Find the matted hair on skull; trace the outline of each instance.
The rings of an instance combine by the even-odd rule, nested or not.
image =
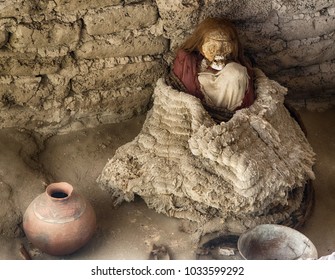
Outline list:
[[[232,42],[233,49],[232,52],[232,58],[236,61],[244,64],[245,60],[243,54],[242,48],[239,40],[237,31],[234,25],[228,20],[224,18],[207,18],[198,24],[193,32],[180,47],[187,52],[199,51],[204,42],[204,39],[207,34],[214,31],[219,31],[225,33],[229,38]]]

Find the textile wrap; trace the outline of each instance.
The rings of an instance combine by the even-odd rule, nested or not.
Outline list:
[[[108,162],[97,180],[100,186],[116,198],[115,203],[133,200],[135,194],[141,196],[148,206],[160,213],[194,222],[201,234],[221,230],[240,232],[262,223],[281,223],[300,207],[306,182],[314,178],[313,167],[315,155],[302,130],[284,106],[284,97],[287,89],[267,78],[261,70],[255,69],[256,78],[255,83],[257,98],[252,106],[237,111],[229,121],[216,124],[204,108],[198,98],[176,90],[167,85],[163,79],[158,80],[153,97],[153,106],[148,113],[140,133],[134,140],[120,147]]]

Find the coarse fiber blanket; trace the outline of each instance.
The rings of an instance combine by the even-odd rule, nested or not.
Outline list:
[[[111,193],[117,203],[134,199],[135,194],[141,196],[149,207],[169,216],[186,219],[194,222],[202,233],[223,230],[241,232],[260,223],[280,223],[289,217],[301,205],[305,183],[314,178],[313,167],[315,155],[303,132],[284,105],[284,97],[287,90],[276,82],[267,78],[261,70],[255,68],[256,78],[255,83],[257,98],[253,105],[245,109],[238,110],[229,121],[217,124],[204,108],[200,100],[186,93],[178,91],[167,85],[164,79],[158,79],[153,96],[153,105],[148,113],[140,133],[134,140],[120,147],[106,165],[98,179],[100,186]]]

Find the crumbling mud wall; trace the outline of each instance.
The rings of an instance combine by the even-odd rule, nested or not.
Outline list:
[[[161,55],[169,49],[169,42],[159,31],[159,15],[157,7],[153,1],[87,0],[65,0],[45,1],[23,0],[0,1],[0,101],[1,114],[0,127],[19,126],[41,131],[60,129],[67,130],[124,120],[146,110],[156,80],[163,75],[166,68]]]
[[[246,51],[266,74],[288,88],[290,97],[305,98],[308,94],[318,98],[327,98],[332,95],[335,84],[335,43],[335,5],[333,0],[269,0],[236,1],[228,0],[93,0],[0,0],[0,127],[22,127],[41,132],[67,131],[100,124],[118,122],[146,111],[156,82],[164,73],[172,59],[174,50],[192,30],[196,23],[208,16],[224,16],[234,21],[240,31]]]

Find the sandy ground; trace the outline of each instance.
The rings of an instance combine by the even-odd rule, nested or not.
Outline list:
[[[170,257],[174,259],[195,259],[198,245],[189,234],[181,230],[182,221],[167,217],[149,209],[139,197],[133,203],[124,203],[116,209],[113,205],[113,199],[97,185],[96,180],[108,159],[112,157],[118,147],[132,140],[139,132],[146,116],[140,116],[129,121],[118,124],[106,125],[91,129],[82,130],[64,135],[56,135],[44,140],[23,130],[6,129],[0,130],[0,259],[23,259],[20,248],[24,246],[33,259],[148,259],[154,245],[164,246],[168,249]],[[22,216],[31,201],[44,190],[47,183],[67,181],[91,202],[96,212],[98,226],[96,234],[86,246],[70,256],[54,257],[41,252],[28,242],[22,230]],[[316,194],[315,210],[301,231],[307,235],[317,247],[320,256],[335,252],[335,192],[335,163],[335,108],[322,112],[302,110],[301,115],[308,131],[308,137],[318,157],[315,169],[317,178],[314,183]]]

